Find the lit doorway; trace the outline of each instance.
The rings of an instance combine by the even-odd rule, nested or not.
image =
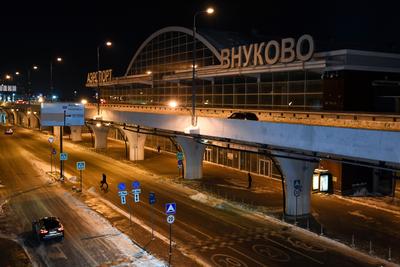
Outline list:
[[[259,174],[264,176],[271,177],[271,171],[272,173],[271,165],[271,161],[263,159],[259,159]]]
[[[204,156],[204,160],[207,161],[212,162],[212,149],[210,148],[206,148],[205,151]]]

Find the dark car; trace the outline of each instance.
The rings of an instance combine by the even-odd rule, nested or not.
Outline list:
[[[256,114],[249,112],[236,112],[232,114],[227,118],[230,119],[234,119],[249,120],[253,120],[258,121],[258,116],[257,118]]]
[[[40,241],[55,238],[59,238],[63,239],[64,237],[64,228],[59,219],[60,218],[54,217],[44,217],[36,221],[32,222],[32,229],[33,233]]]

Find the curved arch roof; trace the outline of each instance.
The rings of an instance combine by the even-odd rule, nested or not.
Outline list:
[[[126,77],[129,73],[129,71],[131,68],[136,59],[144,48],[150,42],[156,37],[167,32],[180,32],[185,33],[189,35],[193,34],[192,30],[189,29],[184,27],[176,26],[169,26],[171,27],[166,27],[159,30],[150,35],[141,45],[135,53],[129,64],[125,74]],[[220,54],[218,51],[219,47],[215,47],[211,42],[200,33],[196,31],[196,38],[201,42],[220,60]]]

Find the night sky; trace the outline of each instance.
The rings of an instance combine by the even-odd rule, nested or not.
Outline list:
[[[32,87],[37,92],[47,92],[50,83],[49,64],[51,59],[61,55],[65,61],[61,64],[54,64],[53,80],[56,91],[66,99],[71,97],[74,90],[80,95],[89,95],[92,91],[84,87],[87,72],[96,71],[96,46],[107,39],[113,41],[113,48],[101,50],[101,69],[112,68],[114,77],[123,75],[135,51],[146,38],[155,31],[163,27],[176,25],[192,28],[193,12],[204,9],[211,4],[216,10],[214,17],[203,16],[198,19],[197,28],[235,31],[246,33],[251,32],[278,38],[285,37],[297,37],[305,33],[312,34],[316,41],[316,48],[320,50],[326,48],[359,48],[400,53],[400,22],[399,7],[394,2],[380,1],[288,1],[284,0],[276,1],[265,0],[259,1],[248,0],[244,1],[134,1],[130,0],[120,1],[54,1],[50,2],[40,1],[14,1],[10,3],[1,3],[0,75],[2,80],[6,73],[13,73],[18,69],[26,78],[26,70],[33,64],[39,65],[40,70],[32,74]],[[24,78],[20,77],[18,82],[22,84]]]

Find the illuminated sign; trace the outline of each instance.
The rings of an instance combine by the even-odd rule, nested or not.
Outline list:
[[[0,91],[3,92],[16,92],[17,90],[16,86],[14,85],[0,85]]]
[[[223,68],[246,67],[250,66],[271,65],[278,63],[288,63],[296,61],[306,62],[312,58],[314,51],[314,41],[312,36],[305,34],[300,37],[297,41],[293,38],[283,38],[280,43],[276,40],[272,40],[266,43],[266,42],[259,43],[223,49],[221,51],[221,65]]]
[[[94,72],[88,73],[87,78],[87,84],[97,84],[98,82],[98,75],[99,77],[99,83],[103,83],[111,81],[112,77],[112,69],[107,69],[109,70],[98,71],[100,72]]]

